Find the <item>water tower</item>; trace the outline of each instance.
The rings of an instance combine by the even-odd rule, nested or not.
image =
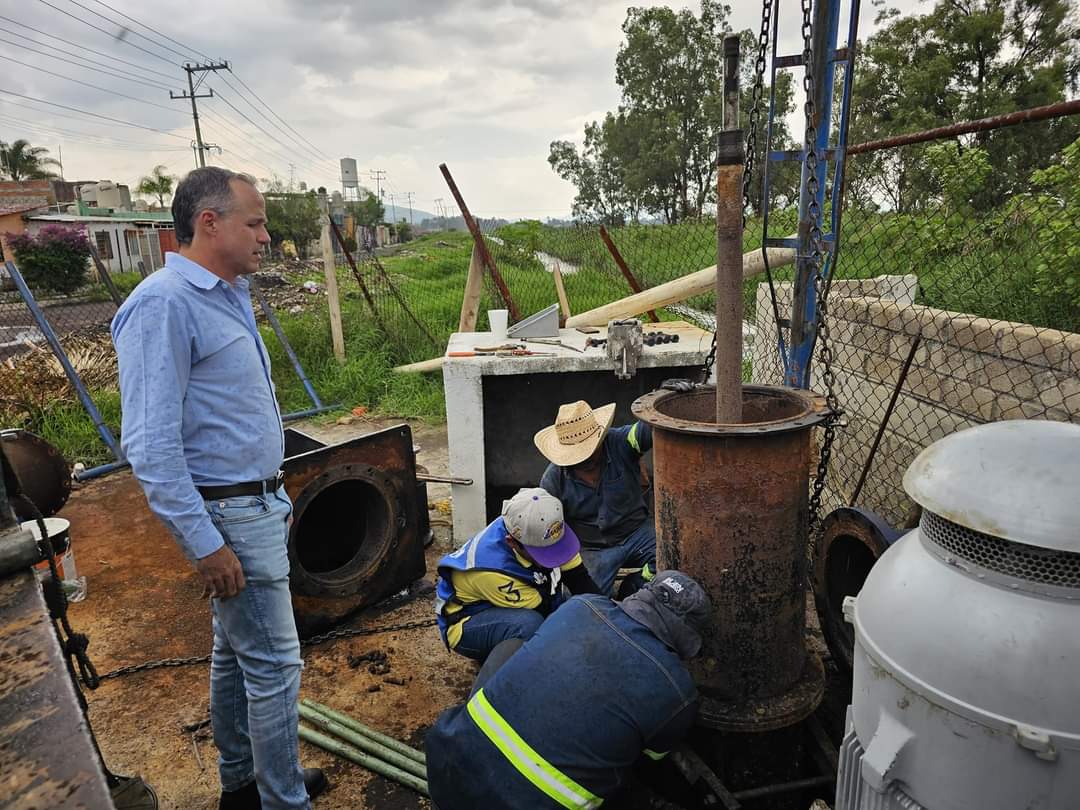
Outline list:
[[[354,158],[344,157],[340,161],[341,182],[344,199],[350,199],[350,190],[352,190],[351,199],[358,199],[359,189],[357,162]]]

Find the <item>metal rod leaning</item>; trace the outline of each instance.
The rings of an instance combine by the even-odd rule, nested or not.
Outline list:
[[[320,713],[357,733],[371,738],[385,747],[416,761],[422,764],[426,764],[426,757],[424,753],[394,738],[374,730],[351,717],[315,701],[306,698],[301,701],[301,705]]]
[[[354,746],[369,755],[377,758],[388,764],[426,780],[426,765],[396,752],[368,737],[356,732],[311,708],[301,704],[298,708],[300,717],[320,729]]]
[[[426,796],[430,796],[426,781],[412,774],[392,766],[377,758],[369,756],[338,740],[300,725],[298,731],[300,739],[307,741],[325,750],[338,755],[389,779],[411,788]]]

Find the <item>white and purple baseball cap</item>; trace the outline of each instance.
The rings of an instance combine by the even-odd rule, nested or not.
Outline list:
[[[509,500],[504,501],[501,515],[509,535],[526,547],[533,560],[543,568],[554,569],[567,563],[580,551],[580,540],[563,519],[563,510],[560,500],[541,488],[523,488]]]

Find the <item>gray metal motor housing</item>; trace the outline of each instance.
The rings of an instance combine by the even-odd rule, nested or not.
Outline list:
[[[924,451],[905,475],[905,489],[925,509],[920,527],[901,538],[875,565],[857,599],[847,604],[856,632],[853,692],[837,787],[837,810],[1072,810],[1080,803],[1080,425],[1016,421],[991,424],[954,434]]]

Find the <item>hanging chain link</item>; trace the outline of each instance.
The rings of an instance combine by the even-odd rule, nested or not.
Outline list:
[[[744,173],[742,183],[743,207],[743,227],[745,232],[747,212],[752,209],[751,192],[757,137],[763,92],[763,82],[771,23],[772,0],[764,0],[762,8],[762,18],[755,64],[755,79],[753,88],[751,109],[748,115],[748,130],[746,139]],[[710,350],[702,366],[701,373],[701,383],[706,384],[715,361],[717,347],[716,342],[716,326],[715,323]]]
[[[301,641],[301,647],[310,647],[337,639],[425,628],[436,625],[436,619],[426,619],[392,625],[367,628],[340,628]],[[181,658],[166,658],[118,668],[100,676],[101,681],[116,678],[135,673],[164,668],[172,668],[210,662],[211,654]]]
[[[827,317],[827,299],[828,286],[824,271],[825,259],[821,226],[822,210],[817,198],[819,190],[817,140],[814,97],[815,79],[812,48],[813,44],[812,0],[800,0],[803,16],[802,29],[805,71],[803,82],[806,99],[804,108],[806,120],[805,149],[808,205],[805,214],[809,222],[810,252],[808,258],[813,277],[816,302],[815,327],[821,374],[826,390],[826,402],[829,412],[824,424],[824,431],[808,511],[808,554],[812,561],[821,504],[836,428],[841,412],[834,388],[835,380],[833,371]]]

